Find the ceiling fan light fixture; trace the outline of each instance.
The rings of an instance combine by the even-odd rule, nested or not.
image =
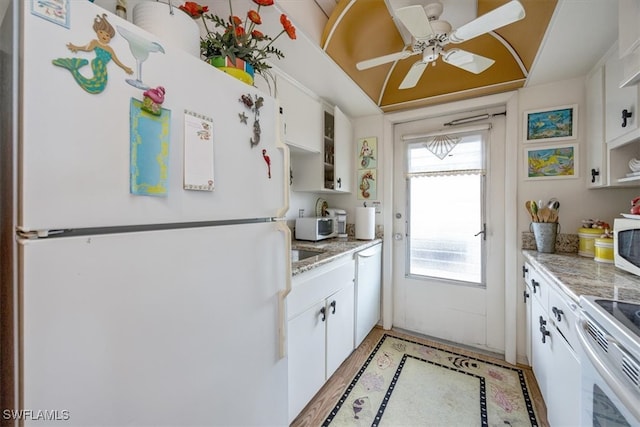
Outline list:
[[[459,49],[451,49],[442,54],[442,59],[447,63],[475,74],[479,74],[494,64],[494,60]]]
[[[526,14],[523,5],[517,0],[513,0],[493,10],[464,25],[460,27],[450,34],[449,39],[452,43],[460,43],[474,38],[478,36],[518,21],[524,18]]]

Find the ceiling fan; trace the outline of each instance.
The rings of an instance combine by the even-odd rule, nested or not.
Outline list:
[[[414,63],[401,83],[398,89],[405,89],[415,87],[429,63],[434,63],[440,57],[447,63],[473,73],[478,74],[490,67],[495,61],[491,59],[457,48],[450,49],[445,51],[443,47],[450,43],[461,43],[525,18],[525,9],[518,0],[513,0],[453,30],[448,21],[438,20],[444,8],[440,2],[431,3],[425,6],[415,5],[400,8],[395,11],[397,17],[412,35],[413,41],[412,46],[408,46],[402,51],[358,62],[355,67],[359,70],[363,70],[387,63],[404,59],[412,56],[421,54],[423,59]]]

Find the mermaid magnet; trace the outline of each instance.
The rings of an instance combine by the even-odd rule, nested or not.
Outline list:
[[[111,60],[128,74],[133,74],[133,70],[121,62],[118,58],[113,49],[109,44],[111,40],[116,34],[116,32],[112,25],[108,22],[106,13],[101,16],[97,14],[95,19],[94,17],[93,29],[96,33],[97,37],[84,46],[79,46],[69,43],[66,45],[69,50],[75,53],[79,51],[88,52],[95,52],[95,58],[91,61],[92,77],[85,77],[80,71],[90,62],[84,58],[59,58],[52,61],[54,65],[67,69],[79,85],[86,91],[91,94],[97,94],[102,92],[105,88],[108,80],[107,65]]]

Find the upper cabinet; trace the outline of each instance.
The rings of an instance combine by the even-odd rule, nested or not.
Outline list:
[[[353,157],[354,146],[352,125],[350,119],[337,107],[328,107],[324,110],[323,131],[321,135],[323,139],[323,147],[322,152],[317,154],[305,152],[291,152],[293,177],[292,190],[297,191],[302,191],[338,193],[350,193],[352,189]]]
[[[586,85],[586,103],[587,131],[586,135],[587,141],[587,163],[588,185],[591,188],[595,188],[607,186],[608,182],[607,169],[607,145],[605,144],[604,129],[604,71],[603,67],[597,67],[594,71],[587,76]]]
[[[605,64],[605,90],[604,94],[605,100],[605,135],[607,143],[617,145],[623,144],[634,138],[637,138],[636,131],[638,127],[637,124],[638,86],[636,85],[625,87],[620,87],[623,76],[623,61],[618,54],[618,48],[611,49]]]
[[[618,15],[619,56],[623,61],[623,66],[622,79],[620,83],[623,87],[635,84],[640,81],[640,1],[636,0],[619,0],[618,7]]]
[[[322,152],[322,115],[323,107],[320,101],[312,96],[296,84],[285,77],[278,75],[276,77],[276,97],[280,102],[282,125],[282,131],[285,142],[292,147],[311,152],[318,153]]]

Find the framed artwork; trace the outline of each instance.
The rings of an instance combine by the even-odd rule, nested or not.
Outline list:
[[[524,112],[524,118],[525,142],[541,142],[567,140],[577,138],[577,104],[561,106],[543,110],[533,110]]]
[[[367,138],[363,138],[358,141],[358,170],[369,169],[377,168],[377,137],[369,137]]]
[[[361,200],[377,200],[377,169],[366,169],[362,170],[358,170],[358,199]]]
[[[31,13],[34,15],[62,26],[66,28],[70,28],[69,17],[69,0],[50,0],[46,1],[38,0],[31,0]]]
[[[524,179],[547,179],[578,178],[578,146],[574,144],[566,144],[549,147],[540,146],[536,147],[525,147],[524,156],[526,174]]]

